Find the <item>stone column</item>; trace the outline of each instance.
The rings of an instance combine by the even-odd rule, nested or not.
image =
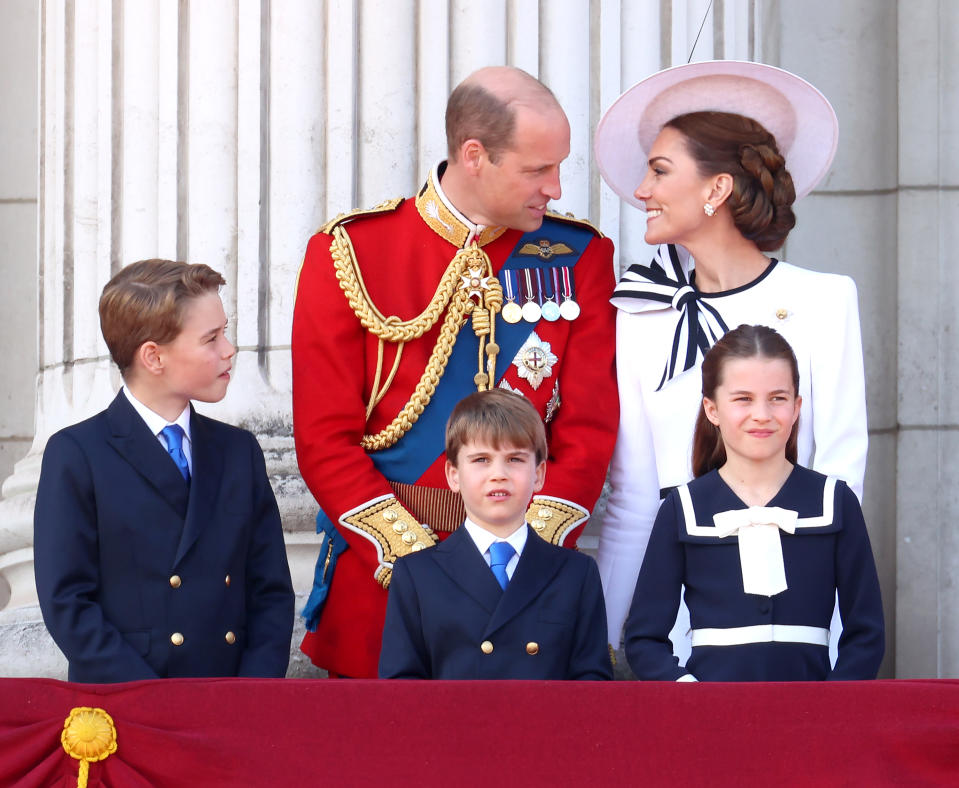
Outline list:
[[[959,276],[955,259],[959,240],[959,159],[956,142],[959,137],[959,50],[955,36],[959,28],[959,7],[953,3],[926,0],[899,4],[897,21],[898,91],[898,182],[894,208],[897,221],[898,301],[895,323],[898,329],[898,454],[896,555],[897,677],[959,677],[959,459],[959,344],[957,320],[959,313]]]
[[[832,169],[813,193],[797,205],[797,228],[790,236],[782,256],[789,262],[809,268],[846,274],[857,281],[867,384],[869,447],[863,504],[884,598],[887,645],[881,676],[892,677],[896,674],[895,645],[897,641],[896,578],[897,370],[896,366],[897,238],[895,217],[897,210],[897,78],[895,57],[897,21],[894,5],[860,0],[838,4],[823,0],[800,4],[781,2],[772,11],[779,17],[773,28],[779,41],[777,60],[768,61],[793,71],[816,85],[831,100],[839,119],[839,145]]]

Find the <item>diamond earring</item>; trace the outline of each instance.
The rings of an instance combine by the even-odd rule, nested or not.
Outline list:
[[[715,209],[712,204],[708,203],[704,203],[703,209],[706,216],[711,217],[715,214]]]

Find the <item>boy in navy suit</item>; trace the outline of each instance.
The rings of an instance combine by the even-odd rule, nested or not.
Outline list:
[[[589,556],[547,543],[526,523],[524,516],[533,494],[544,485],[547,450],[543,421],[524,397],[501,388],[469,395],[454,408],[446,429],[446,476],[452,491],[461,493],[467,513],[466,523],[438,545],[400,558],[393,567],[379,665],[381,678],[492,679],[611,679],[604,601],[597,566]]]
[[[70,681],[105,683],[164,677],[237,676],[283,677],[287,670],[293,619],[293,594],[278,510],[259,445],[251,433],[196,414],[190,400],[217,402],[225,396],[235,349],[225,335],[227,321],[218,291],[225,280],[208,266],[150,259],[123,268],[104,288],[98,309],[104,338],[125,384],[106,411],[52,435],[44,452],[35,510],[35,572],[41,611],[51,635],[68,659]]]

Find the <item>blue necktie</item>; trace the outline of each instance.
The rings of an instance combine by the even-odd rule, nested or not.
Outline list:
[[[177,424],[165,426],[160,432],[165,438],[167,446],[167,450],[180,472],[186,482],[190,482],[190,472],[188,462],[182,448],[182,441],[184,434],[183,429]]]
[[[510,543],[503,541],[492,542],[489,548],[491,563],[491,569],[501,588],[505,590],[509,580],[506,570],[506,566],[515,553],[514,549]]]

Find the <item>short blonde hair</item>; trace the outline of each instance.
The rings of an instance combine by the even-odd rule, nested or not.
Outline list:
[[[474,393],[461,400],[454,408],[448,420],[446,430],[446,457],[453,465],[457,465],[459,452],[464,444],[477,438],[488,441],[496,449],[507,446],[530,450],[534,452],[537,464],[547,460],[547,442],[543,421],[533,405],[522,395],[502,389],[493,389],[488,391]]]
[[[124,375],[132,363],[139,347],[148,340],[164,345],[174,340],[182,329],[183,314],[186,303],[191,299],[209,292],[216,292],[225,282],[221,274],[204,264],[191,264],[158,259],[152,259],[133,263],[119,271],[105,286],[99,302],[99,310],[101,331],[112,358]]]

